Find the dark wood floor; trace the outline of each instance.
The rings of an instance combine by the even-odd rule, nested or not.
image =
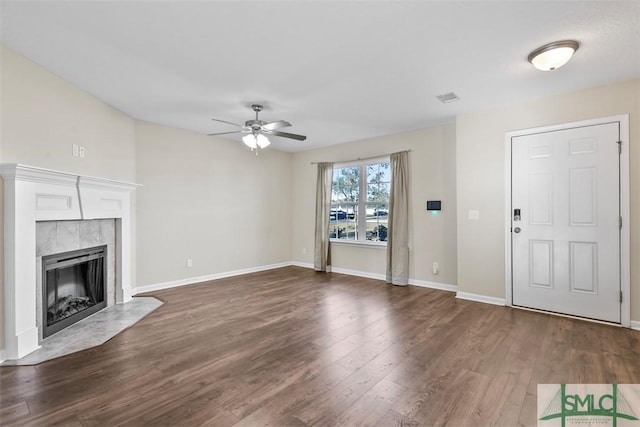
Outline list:
[[[455,299],[452,293],[416,287],[392,287],[379,281],[336,274],[324,274],[297,267],[291,267],[152,293],[167,303],[133,327],[98,347],[31,367],[0,367],[0,425],[29,425],[112,426],[116,425],[229,426],[291,426],[322,425],[431,426],[536,425],[536,388],[538,383],[640,383],[640,333],[631,330]]]

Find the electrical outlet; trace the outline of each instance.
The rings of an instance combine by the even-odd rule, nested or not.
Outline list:
[[[78,157],[79,155],[79,148],[78,144],[72,144],[72,154],[74,157]]]
[[[186,266],[189,268],[193,267],[193,260],[191,259],[187,259],[186,262]]]
[[[302,248],[302,253],[303,255],[307,253],[307,252],[306,248]]]
[[[439,273],[439,263],[437,262],[433,262],[432,269],[432,271],[434,275],[438,275]]]
[[[80,158],[84,158],[85,156],[85,147],[83,146],[79,146],[79,151],[78,149],[79,156]]]

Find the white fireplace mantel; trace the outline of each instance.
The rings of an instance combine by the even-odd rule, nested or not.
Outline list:
[[[40,333],[37,326],[36,291],[36,221],[75,220],[115,218],[116,222],[116,302],[121,303],[131,300],[131,194],[139,185],[134,184],[55,171],[18,164],[0,164],[0,174],[4,181],[4,316],[5,343],[3,357],[7,359],[19,359],[39,348]]]

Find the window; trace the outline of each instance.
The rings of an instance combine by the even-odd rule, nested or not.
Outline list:
[[[373,241],[386,242],[387,238],[388,216],[388,209],[391,175],[389,159],[370,162],[333,167],[332,197],[329,232],[332,239],[360,241]]]

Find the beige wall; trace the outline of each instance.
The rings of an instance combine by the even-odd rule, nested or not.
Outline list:
[[[316,167],[310,162],[327,161],[337,162],[380,155],[410,149],[411,204],[410,233],[411,237],[410,262],[410,279],[456,285],[456,251],[455,126],[451,124],[418,131],[333,146],[323,149],[297,153],[293,156],[292,175],[292,251],[295,262],[313,264],[315,205]],[[332,244],[332,263],[334,268],[350,270],[376,275],[384,275],[386,261],[384,249],[367,247]],[[443,211],[438,215],[432,215],[426,211],[426,200],[443,200]],[[433,275],[431,267],[434,260],[440,263],[440,275]]]
[[[132,119],[7,48],[2,46],[1,138],[3,163],[19,162],[27,165],[86,175],[130,182],[135,181],[135,121]],[[86,147],[86,158],[72,156],[72,143]]]
[[[457,141],[458,253],[458,283],[460,291],[500,298],[505,296],[504,252],[505,166],[504,134],[508,131],[628,113],[630,117],[631,242],[631,320],[640,320],[640,266],[637,261],[640,256],[640,151],[638,147],[640,131],[640,80],[633,80],[532,101],[464,115],[457,118]],[[469,209],[479,209],[480,221],[468,220]]]
[[[291,261],[290,243],[291,199],[290,174],[291,154],[272,150],[261,151],[258,158],[240,142],[204,136],[187,131],[140,122],[136,126],[136,150],[137,182],[144,186],[137,191],[137,274],[137,287]],[[187,269],[186,262],[188,258],[193,260],[193,267]]]
[[[2,46],[0,163],[17,162],[38,167],[143,184],[134,198],[135,217],[133,227],[134,287],[290,261],[290,172],[291,154],[269,150],[262,152],[258,158],[238,142],[201,136],[194,133],[135,121],[7,48]],[[0,349],[4,348],[3,341],[3,282],[0,288]],[[72,144],[83,145],[86,149],[85,159],[72,156]],[[186,269],[186,258],[193,258],[193,268]],[[3,258],[0,244],[0,263]],[[0,267],[0,277],[5,277]]]
[[[258,158],[235,142],[136,121],[73,86],[5,47],[1,47],[0,114],[0,162],[17,162],[40,167],[143,184],[135,199],[134,247],[136,287],[290,261],[312,264],[316,168],[312,161],[343,161],[410,149],[412,192],[410,279],[458,285],[461,291],[500,298],[504,296],[504,135],[506,131],[630,112],[631,136],[631,195],[632,319],[640,320],[640,266],[636,261],[640,255],[640,150],[636,148],[640,127],[640,82],[636,80],[461,116],[455,124],[293,154],[265,150]],[[384,273],[385,253],[382,249],[333,245],[333,267],[379,275]],[[442,199],[444,208],[440,215],[430,215],[424,207],[427,199]],[[86,158],[72,157],[71,144],[86,146]],[[467,221],[468,209],[480,209],[480,221]],[[440,262],[440,275],[430,273],[433,261]],[[0,301],[0,349],[3,341],[2,308]],[[3,258],[0,244],[0,278],[4,277],[1,263]],[[186,258],[193,259],[193,268],[186,268]]]
[[[135,180],[135,121],[0,44],[1,64],[0,131],[0,163],[19,163],[56,170],[131,182]],[[74,143],[86,147],[86,158],[73,157],[71,148]],[[0,349],[4,347],[3,302],[0,306]],[[1,273],[0,299],[4,293],[4,274],[2,268]],[[0,245],[0,260],[3,260],[2,249],[4,245]],[[0,223],[4,211],[0,211]]]

